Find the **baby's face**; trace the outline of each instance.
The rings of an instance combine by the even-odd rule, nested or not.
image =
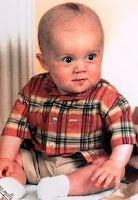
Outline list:
[[[103,51],[103,45],[101,41],[101,33],[96,30],[92,30],[92,28],[85,24],[83,25],[78,24],[74,29],[65,28],[58,26],[55,28],[52,37],[51,48],[47,52],[45,58],[46,64],[57,87],[57,88],[61,94],[65,95],[73,93],[81,93],[91,88],[99,81],[101,74],[101,66]]]

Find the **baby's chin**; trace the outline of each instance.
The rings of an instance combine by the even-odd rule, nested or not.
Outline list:
[[[71,84],[65,85],[67,84],[62,85],[60,84],[58,88],[58,91],[63,95],[77,95],[81,94],[80,95],[85,92],[93,88],[98,83],[100,78],[94,81],[90,81],[89,79],[76,79],[71,82]]]
[[[88,90],[92,88],[91,86],[90,88],[89,88],[82,90],[63,90],[59,92],[63,95],[72,96],[79,96],[88,91]]]

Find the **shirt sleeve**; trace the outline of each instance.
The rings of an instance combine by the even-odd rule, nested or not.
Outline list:
[[[111,134],[111,138],[110,142],[111,148],[112,148],[118,145],[127,144],[136,144],[136,135],[134,129],[132,120],[131,109],[126,99],[124,98],[123,98],[119,100],[117,104],[110,109],[106,118],[107,128],[108,126],[109,131]]]
[[[29,95],[30,81],[21,91],[18,96],[18,98],[15,103],[12,109],[11,113],[3,130],[2,135],[7,135],[19,137],[22,139],[30,139],[32,138],[31,134],[29,130],[29,124],[28,120],[29,112]]]

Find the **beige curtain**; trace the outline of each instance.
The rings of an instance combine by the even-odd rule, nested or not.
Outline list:
[[[34,55],[34,0],[0,0],[0,134],[1,132],[13,105],[19,91],[28,80],[35,74]]]

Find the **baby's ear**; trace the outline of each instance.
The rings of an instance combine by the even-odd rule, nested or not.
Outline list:
[[[47,66],[42,54],[41,53],[37,53],[36,56],[40,63],[44,70],[45,68],[47,71]]]

